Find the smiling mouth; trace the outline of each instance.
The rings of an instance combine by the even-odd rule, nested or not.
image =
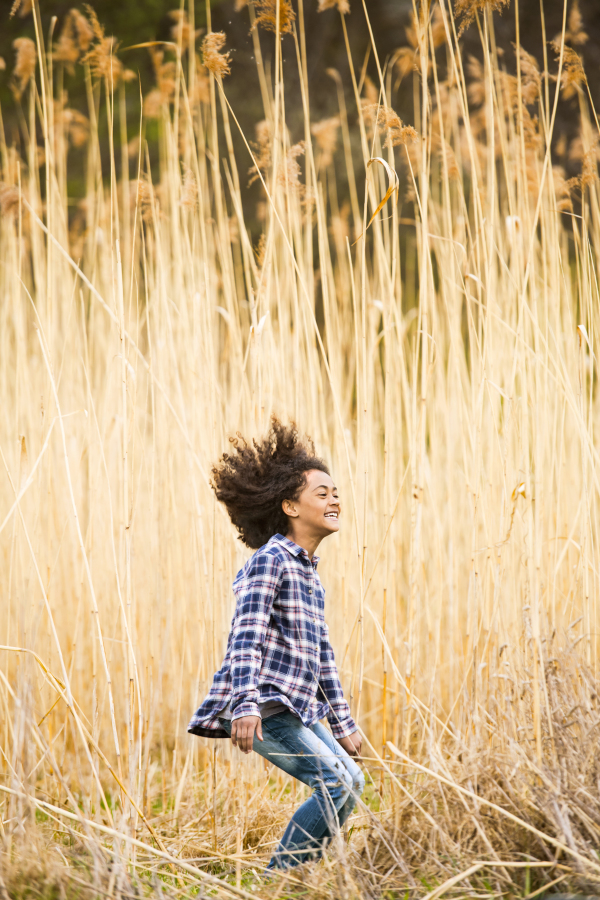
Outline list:
[[[338,519],[339,514],[336,512],[333,512],[325,514],[325,518],[332,518],[336,520]]]

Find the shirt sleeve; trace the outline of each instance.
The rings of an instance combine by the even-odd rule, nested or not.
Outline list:
[[[280,589],[283,567],[278,559],[268,554],[256,554],[243,580],[236,588],[237,603],[231,630],[231,664],[232,696],[230,708],[233,720],[249,715],[260,716],[258,683],[262,660],[262,651],[274,601]]]
[[[357,727],[351,715],[349,706],[344,697],[332,648],[329,639],[328,626],[324,623],[322,627],[321,637],[319,686],[329,705],[327,716],[333,736],[337,739],[347,736],[357,731]]]

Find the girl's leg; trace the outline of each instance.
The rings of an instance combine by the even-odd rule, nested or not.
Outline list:
[[[336,832],[338,825],[338,813],[346,804],[352,789],[352,777],[339,756],[310,729],[305,727],[298,718],[286,712],[268,718],[262,723],[263,742],[254,739],[253,750],[288,774],[311,787],[313,794],[294,814],[269,865],[268,869],[292,867],[320,853],[323,839]],[[221,720],[222,724],[230,734],[232,723]]]
[[[321,741],[329,747],[332,753],[336,755],[346,768],[352,779],[351,791],[344,805],[338,812],[338,820],[341,828],[355,807],[358,800],[364,791],[365,783],[364,775],[356,761],[346,752],[329,731],[318,721],[310,728]]]

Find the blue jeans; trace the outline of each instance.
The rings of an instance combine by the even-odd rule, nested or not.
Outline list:
[[[287,868],[320,857],[328,838],[332,837],[348,818],[364,788],[364,777],[359,767],[324,726],[318,723],[306,728],[296,716],[286,711],[267,718],[262,722],[263,742],[254,737],[253,750],[267,760],[312,789],[312,796],[299,807],[288,824],[280,843],[266,869]],[[231,721],[220,719],[221,725],[231,734]]]

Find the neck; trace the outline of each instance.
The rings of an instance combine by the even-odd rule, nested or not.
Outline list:
[[[322,537],[307,533],[300,529],[295,530],[292,526],[288,531],[286,535],[287,538],[295,543],[306,551],[311,561],[317,549],[321,542]]]

